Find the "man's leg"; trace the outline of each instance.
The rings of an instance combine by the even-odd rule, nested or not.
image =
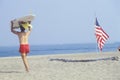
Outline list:
[[[27,54],[26,53],[22,53],[21,56],[25,67],[27,72],[29,72],[29,67],[27,59]]]

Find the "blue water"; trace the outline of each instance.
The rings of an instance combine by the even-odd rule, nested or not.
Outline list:
[[[73,54],[77,53],[81,53],[92,52],[97,52],[98,50],[96,44],[65,44],[61,45],[33,45],[29,46],[31,47],[31,53],[30,51],[29,55],[43,55],[58,54],[65,54],[72,53],[70,54],[75,53]],[[20,53],[18,52],[19,46],[14,46],[12,47],[0,47],[0,57],[7,57],[16,56],[20,56]],[[116,51],[118,47],[120,44],[116,43],[112,44],[106,44],[103,49],[103,52],[109,52],[113,51],[112,52]]]

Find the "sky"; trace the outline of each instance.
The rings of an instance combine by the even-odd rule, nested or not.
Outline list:
[[[96,16],[100,25],[110,37],[106,43],[111,43],[120,42],[120,9],[119,11],[120,5],[120,0],[0,0],[0,11],[1,9],[0,18],[1,19],[0,22],[0,46],[15,46],[19,45],[18,38],[17,36],[10,32],[10,21],[16,18],[18,18],[29,14],[33,14],[36,15],[34,20],[32,22],[33,27],[32,32],[29,38],[29,43],[32,45],[39,45],[58,44],[72,44],[91,43],[96,43],[96,40],[94,32],[95,28],[95,18]]]

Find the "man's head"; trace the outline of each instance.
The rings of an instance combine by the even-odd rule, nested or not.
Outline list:
[[[21,32],[25,32],[25,29],[21,24],[20,27]]]
[[[19,23],[21,32],[25,32],[25,28],[21,25],[23,24],[27,23],[26,22],[20,21]]]
[[[30,25],[31,21],[26,22],[22,21],[19,22],[21,32],[26,32],[24,31],[28,29],[29,31],[32,26]]]

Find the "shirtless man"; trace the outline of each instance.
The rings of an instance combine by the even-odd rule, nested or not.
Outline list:
[[[25,32],[25,28],[20,24],[24,24],[24,22],[19,22],[21,32],[15,31],[13,27],[13,23],[11,20],[11,32],[17,35],[19,39],[20,46],[19,51],[21,54],[22,59],[25,67],[26,71],[29,72],[29,67],[27,59],[27,53],[29,53],[30,49],[29,47],[28,38],[31,32],[31,27],[29,27],[27,32]],[[29,23],[30,25],[30,22]]]

